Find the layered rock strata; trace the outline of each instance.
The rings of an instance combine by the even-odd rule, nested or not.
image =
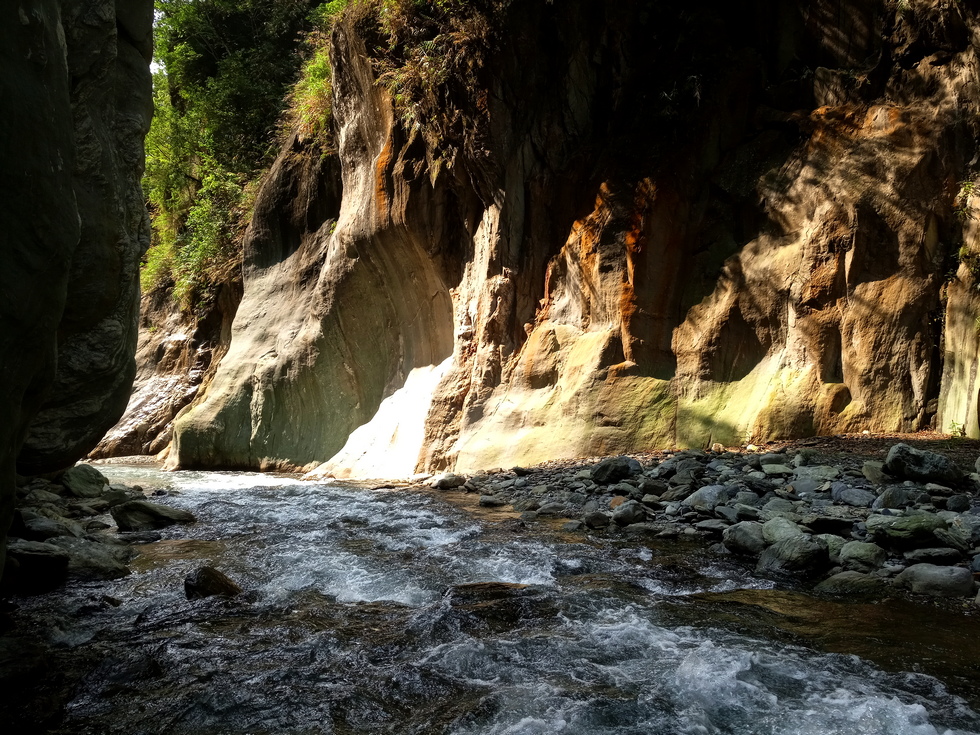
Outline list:
[[[405,475],[408,462],[385,467],[391,447],[417,469],[469,469],[670,446],[697,446],[859,430],[909,432],[939,421],[976,425],[972,369],[978,341],[962,326],[942,345],[944,283],[966,231],[956,198],[976,152],[978,18],[962,4],[920,1],[905,5],[857,0],[698,9],[543,1],[527,3],[471,3],[461,17],[444,17],[431,47],[385,46],[370,15],[352,14],[333,34],[335,158],[291,140],[263,187],[247,243],[244,299],[233,326],[231,347],[207,393],[176,423],[173,466],[306,467],[338,454],[356,428],[359,439],[322,469],[335,474]],[[425,62],[466,76],[422,80],[426,93],[392,95],[405,80],[388,70],[428,48],[443,48]],[[423,430],[401,441],[382,402],[390,398],[425,415]],[[951,292],[948,309],[969,313],[968,296]],[[439,370],[435,388],[412,371]]]

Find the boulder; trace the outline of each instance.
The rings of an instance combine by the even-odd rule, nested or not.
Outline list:
[[[79,464],[65,471],[61,479],[61,484],[74,496],[80,498],[92,498],[99,497],[108,487],[108,480],[95,468],[87,464]]]
[[[881,594],[887,589],[885,581],[880,578],[855,571],[844,571],[827,578],[815,586],[814,591],[820,593],[836,595],[857,596],[877,596]]]
[[[646,510],[642,504],[634,500],[630,500],[619,505],[612,513],[612,520],[618,525],[625,526],[641,522],[646,520]]]
[[[767,545],[763,532],[763,524],[751,521],[743,521],[730,526],[723,531],[722,542],[729,550],[736,554],[755,556],[760,555]]]
[[[846,570],[868,573],[881,567],[887,559],[887,552],[876,544],[851,540],[843,545],[839,553],[839,564]]]
[[[786,538],[804,535],[803,530],[795,523],[784,518],[778,517],[769,520],[763,524],[763,535],[767,544],[774,544]]]
[[[874,494],[864,489],[847,486],[837,487],[843,483],[834,483],[832,490],[832,497],[835,502],[849,506],[865,508],[870,507],[876,498]]]
[[[893,486],[886,489],[876,498],[872,504],[872,508],[877,509],[903,509],[915,503],[913,496],[906,487],[899,486]]]
[[[894,477],[920,482],[957,483],[963,479],[964,475],[958,466],[946,456],[925,450],[916,449],[900,442],[890,448],[884,464],[884,470]]]
[[[964,567],[944,566],[929,564],[915,564],[902,571],[895,579],[895,584],[916,593],[940,597],[962,597],[973,593],[973,576],[969,569]]]
[[[904,553],[905,560],[910,564],[916,564],[925,563],[943,566],[955,565],[963,559],[963,553],[957,549],[945,547],[940,547],[936,548],[925,548],[912,550]]]
[[[434,489],[454,489],[462,486],[466,483],[467,477],[453,473],[448,472],[439,474],[431,478],[427,484]]]
[[[216,596],[234,597],[243,591],[239,585],[222,572],[211,566],[202,566],[185,577],[184,582],[185,596],[190,600]]]
[[[592,468],[590,475],[590,479],[598,484],[610,484],[615,483],[639,473],[641,469],[637,461],[627,457],[621,456],[603,459]]]
[[[24,519],[23,537],[29,540],[42,541],[61,536],[72,536],[79,537],[83,535],[83,530],[78,523],[62,518],[54,519],[43,516],[39,516],[31,518]]]
[[[683,500],[682,504],[700,511],[711,511],[718,505],[725,502],[729,499],[730,495],[727,487],[723,485],[709,485],[698,489]]]
[[[136,554],[129,545],[105,544],[85,539],[65,536],[51,539],[50,543],[64,549],[69,555],[68,574],[72,578],[87,581],[114,579],[130,574],[127,564]]]
[[[831,533],[816,534],[816,537],[822,539],[828,546],[828,555],[831,563],[836,565],[840,563],[840,552],[847,541],[838,535]]]
[[[583,521],[589,528],[598,529],[607,527],[611,520],[610,514],[599,511],[595,511],[588,513],[583,517]]]
[[[479,505],[483,507],[502,507],[508,505],[510,502],[506,496],[485,494],[480,496],[479,501]]]
[[[120,531],[150,531],[178,524],[194,523],[196,519],[193,514],[187,511],[143,500],[137,500],[123,503],[112,508],[110,512]]]
[[[756,568],[757,572],[792,572],[810,575],[824,572],[829,567],[829,557],[827,544],[820,538],[801,534],[796,536],[785,537],[763,551]]]
[[[862,473],[867,480],[873,485],[880,485],[887,481],[887,475],[883,472],[884,462],[868,461],[863,464],[862,469]]]
[[[924,512],[901,516],[894,516],[872,515],[866,521],[868,531],[878,543],[900,549],[907,549],[934,545],[936,540],[935,531],[947,527],[946,521],[934,514]]]

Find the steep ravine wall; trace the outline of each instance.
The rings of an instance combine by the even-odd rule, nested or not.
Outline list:
[[[469,469],[676,445],[696,446],[858,430],[905,431],[957,423],[976,436],[975,276],[964,264],[951,286],[948,277],[976,238],[961,183],[976,174],[979,18],[967,4],[937,1],[757,2],[722,9],[533,0],[469,4],[472,17],[492,20],[466,81],[451,78],[432,93],[438,105],[393,100],[377,76],[391,52],[369,16],[349,17],[333,31],[335,157],[293,138],[264,184],[247,240],[244,298],[233,325],[231,345],[207,391],[176,423],[171,466],[306,467],[325,460],[324,473],[390,476],[443,468]],[[466,17],[452,26],[465,46]]]
[[[0,271],[0,370],[2,377],[0,445],[0,533],[9,526],[16,473],[50,472],[65,468],[89,451],[123,413],[135,371],[139,261],[148,244],[149,225],[139,181],[143,170],[143,141],[151,116],[152,1],[142,0],[115,3],[110,0],[5,2],[0,10],[0,96],[5,114],[0,115],[0,230],[4,261]]]

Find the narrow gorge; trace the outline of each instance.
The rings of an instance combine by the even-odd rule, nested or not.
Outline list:
[[[7,264],[0,271],[0,722],[19,735],[265,734],[565,735],[978,735],[980,722],[980,5],[959,0],[750,0],[741,4],[580,0],[12,0],[0,8],[0,224]]]
[[[298,131],[288,139],[261,187],[244,243],[244,294],[228,329],[213,378],[173,424],[168,466],[314,469],[339,476],[404,477],[418,471],[467,470],[664,447],[704,447],[848,432],[960,431],[978,437],[975,328],[977,57],[977,17],[962,3],[768,2],[700,10],[576,2],[438,4],[418,14],[419,28],[388,32],[372,12],[347,13],[331,32],[330,56],[333,73],[331,148]],[[150,437],[140,445],[157,453],[167,445]]]

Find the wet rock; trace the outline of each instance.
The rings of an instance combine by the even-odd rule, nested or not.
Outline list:
[[[13,563],[15,570],[12,583],[5,579],[5,584],[10,584],[16,590],[28,593],[36,593],[51,590],[63,584],[67,577],[69,560],[69,555],[64,549],[49,543],[14,539],[9,542],[7,549],[7,556]]]
[[[568,532],[573,532],[582,530],[584,526],[582,521],[575,520],[571,520],[564,523],[561,527],[563,531]]]
[[[502,507],[508,505],[510,501],[505,495],[491,495],[487,494],[485,495],[481,495],[479,501],[479,505],[483,507]]]
[[[871,515],[866,522],[868,531],[878,543],[902,549],[906,549],[927,546],[935,543],[935,531],[939,529],[945,529],[947,524],[943,519],[932,513],[923,512],[904,516]]]
[[[928,451],[916,449],[900,442],[890,448],[884,464],[884,470],[894,477],[921,482],[952,483],[957,483],[964,478],[963,473],[955,463],[943,455]]]
[[[190,600],[218,596],[232,597],[241,593],[242,589],[239,585],[223,573],[212,566],[203,566],[190,573],[184,580],[184,588],[186,597]]]
[[[135,532],[128,532],[118,533],[115,537],[122,542],[131,545],[140,545],[153,543],[161,540],[162,536],[159,532],[153,531],[139,531]]]
[[[564,503],[556,502],[549,502],[542,505],[537,510],[537,514],[540,516],[547,516],[552,517],[565,515],[568,511],[567,507]]]
[[[814,591],[820,593],[836,595],[857,596],[879,596],[887,590],[886,582],[880,578],[856,571],[844,571],[827,578],[815,586]]]
[[[800,527],[795,523],[784,518],[777,517],[765,522],[762,527],[764,539],[769,544],[775,544],[785,539],[803,535],[804,533]]]
[[[467,477],[457,474],[448,472],[439,474],[431,478],[428,482],[429,486],[435,489],[454,489],[462,486],[467,482]]]
[[[163,528],[177,524],[193,523],[196,519],[193,514],[187,511],[160,504],[138,500],[121,504],[111,509],[111,514],[120,531],[148,531]]]
[[[642,469],[637,461],[625,456],[607,458],[596,464],[591,470],[590,479],[598,484],[610,484],[615,483],[639,473]]]
[[[74,537],[59,537],[51,539],[50,543],[63,549],[69,554],[68,575],[73,578],[85,581],[103,580],[120,578],[129,574],[127,563],[136,553],[127,545],[112,545]]]
[[[907,568],[895,578],[895,584],[916,593],[940,597],[962,597],[973,593],[973,576],[969,569],[963,567],[941,566],[930,564],[917,564]]]
[[[83,529],[79,524],[63,518],[55,519],[41,516],[24,520],[24,538],[36,541],[43,541],[60,536],[73,536],[78,537],[83,534]]]
[[[744,521],[725,528],[722,535],[722,542],[732,553],[751,556],[756,556],[762,553],[767,544],[763,532],[763,525],[759,523],[750,521]]]
[[[94,498],[100,496],[109,484],[107,478],[89,464],[79,464],[65,471],[61,479],[63,486],[74,496],[80,498]]]
[[[756,568],[758,572],[791,572],[811,575],[825,571],[829,566],[829,557],[827,544],[821,538],[800,534],[800,535],[783,538],[763,551]]]
[[[644,506],[635,500],[630,500],[619,505],[612,513],[612,519],[617,525],[626,526],[646,520],[647,515]]]
[[[839,553],[839,564],[846,570],[868,573],[880,568],[885,562],[887,558],[887,552],[876,544],[857,541],[852,541],[844,544]]]
[[[904,553],[904,558],[911,564],[927,563],[942,566],[954,565],[963,559],[963,553],[957,549],[951,548],[923,548],[909,551]]]

